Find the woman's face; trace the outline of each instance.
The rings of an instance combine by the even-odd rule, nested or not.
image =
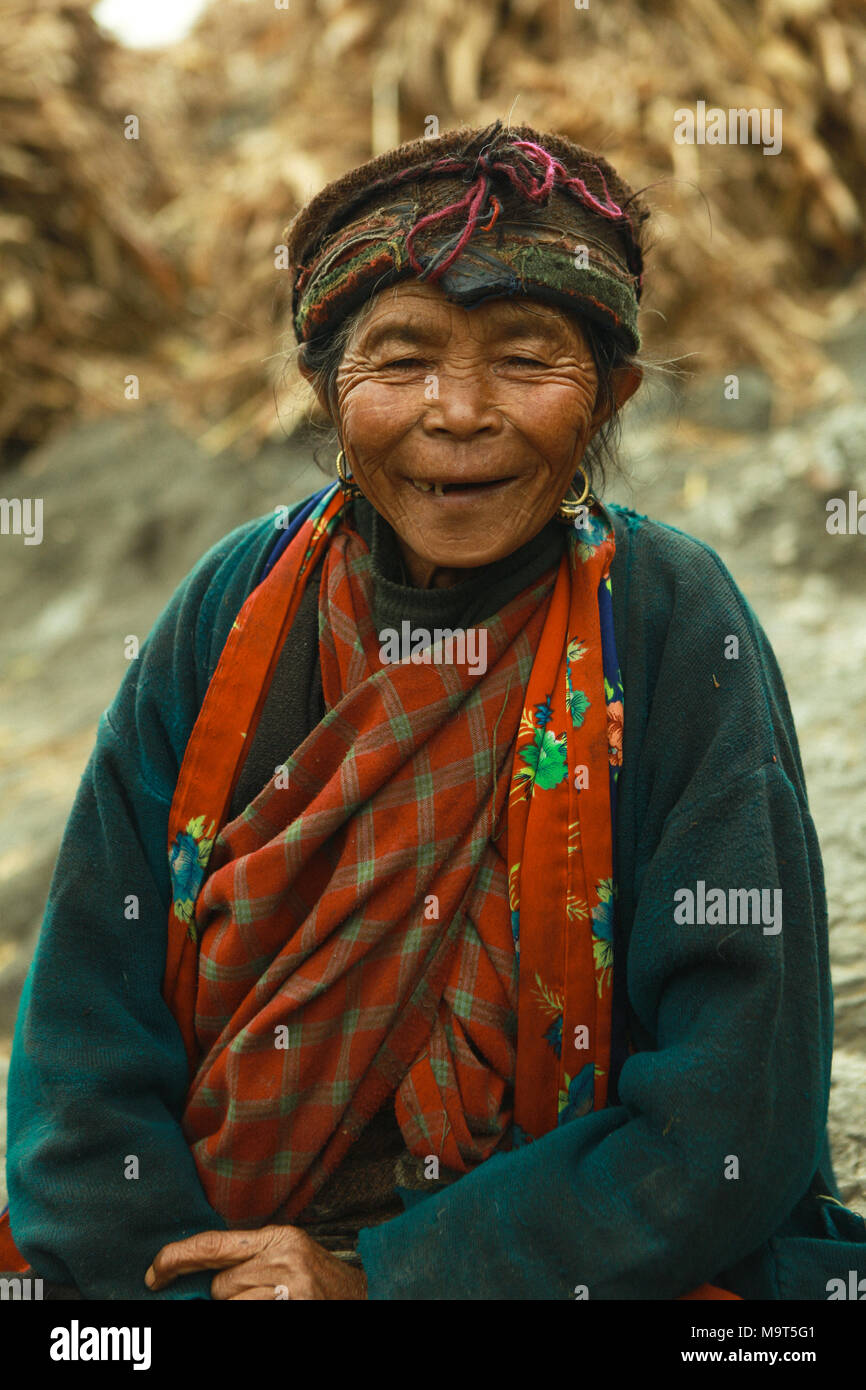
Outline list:
[[[576,322],[556,308],[524,299],[493,298],[469,310],[450,302],[437,286],[409,280],[377,295],[344,351],[336,382],[338,424],[348,467],[365,495],[396,531],[413,582],[423,587],[447,586],[467,577],[465,571],[503,558],[536,535],[557,510],[589,441],[606,416],[595,408],[597,377],[591,353]],[[615,394],[624,401],[640,383],[640,371],[621,373]]]

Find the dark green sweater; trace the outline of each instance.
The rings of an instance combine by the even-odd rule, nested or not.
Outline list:
[[[592,1298],[672,1298],[710,1280],[751,1298],[826,1298],[826,1280],[866,1271],[866,1222],[816,1193],[838,1198],[825,1143],[832,1044],[832,1009],[823,875],[789,705],[775,659],[754,614],[716,554],[701,542],[625,509],[612,508],[618,545],[612,573],[615,632],[625,691],[624,762],[619,781],[617,860],[632,1036],[640,1050],[623,1067],[617,1104],[570,1122],[528,1146],[499,1155],[385,1223],[362,1231],[359,1246],[372,1298],[572,1298],[578,1285]],[[273,519],[269,517],[241,526],[211,549],[174,594],[105,714],[61,846],[38,947],[22,998],[10,1067],[8,1177],[13,1236],[40,1276],[79,1287],[88,1298],[206,1297],[212,1275],[187,1276],[157,1295],[143,1287],[143,1272],[162,1243],[225,1224],[207,1203],[179,1123],[188,1083],[184,1048],[161,992],[170,893],[166,841],[168,811],[187,740],[228,632],[274,544]],[[673,894],[700,881],[713,888],[782,888],[784,926],[775,936],[759,926],[676,925]],[[317,714],[310,631],[294,732],[278,721],[268,776]],[[739,638],[739,658],[724,657],[728,635]],[[125,1177],[131,1154],[138,1158],[138,1177]],[[129,895],[137,898],[138,918],[129,919]],[[528,566],[547,560],[543,545]]]

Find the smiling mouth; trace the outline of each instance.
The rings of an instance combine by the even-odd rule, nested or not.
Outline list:
[[[469,482],[463,481],[451,483],[435,482],[415,479],[408,480],[417,491],[441,497],[450,494],[460,494],[481,493],[499,488],[513,481],[512,476],[497,479]]]

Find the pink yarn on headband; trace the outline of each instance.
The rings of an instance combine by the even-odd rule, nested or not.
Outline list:
[[[595,166],[604,190],[605,201],[601,202],[578,176],[569,174],[565,166],[546,149],[532,141],[515,140],[512,147],[524,151],[524,160],[530,160],[541,166],[542,178],[536,178],[529,167],[520,170],[517,165],[499,161],[489,161],[482,153],[473,167],[479,171],[466,194],[458,201],[423,217],[411,228],[406,238],[406,248],[412,268],[420,275],[423,269],[414,252],[414,238],[421,229],[465,207],[468,211],[467,221],[455,245],[446,258],[426,275],[429,280],[438,279],[460,254],[475,229],[489,192],[491,175],[496,172],[505,174],[513,186],[530,201],[537,204],[545,202],[556,183],[601,216],[613,221],[627,220],[627,215],[611,198],[601,171]],[[445,158],[432,165],[433,170],[458,172],[466,168],[466,163],[452,158]],[[496,199],[497,207],[488,226],[494,222],[501,207]]]

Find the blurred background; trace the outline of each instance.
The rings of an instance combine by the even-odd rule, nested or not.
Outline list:
[[[305,496],[326,481],[313,456],[323,423],[291,364],[285,276],[276,266],[285,223],[330,178],[405,139],[498,118],[563,133],[607,157],[654,210],[641,323],[648,355],[678,364],[679,374],[645,384],[625,410],[621,470],[609,475],[605,496],[702,538],[718,550],[765,626],[788,686],[826,871],[837,1017],[830,1127],[842,1198],[866,1215],[866,535],[827,532],[827,501],[866,498],[866,14],[861,0],[594,0],[363,0],[102,0],[0,0],[0,495],[43,500],[43,541],[31,545],[7,526],[0,539],[0,1091],[3,1087],[19,993],[34,947],[60,837],[103,710],[126,672],[125,638],[144,637],[176,585],[210,545],[242,522]],[[782,152],[766,156],[759,145],[677,144],[675,111],[697,106],[781,110]]]

